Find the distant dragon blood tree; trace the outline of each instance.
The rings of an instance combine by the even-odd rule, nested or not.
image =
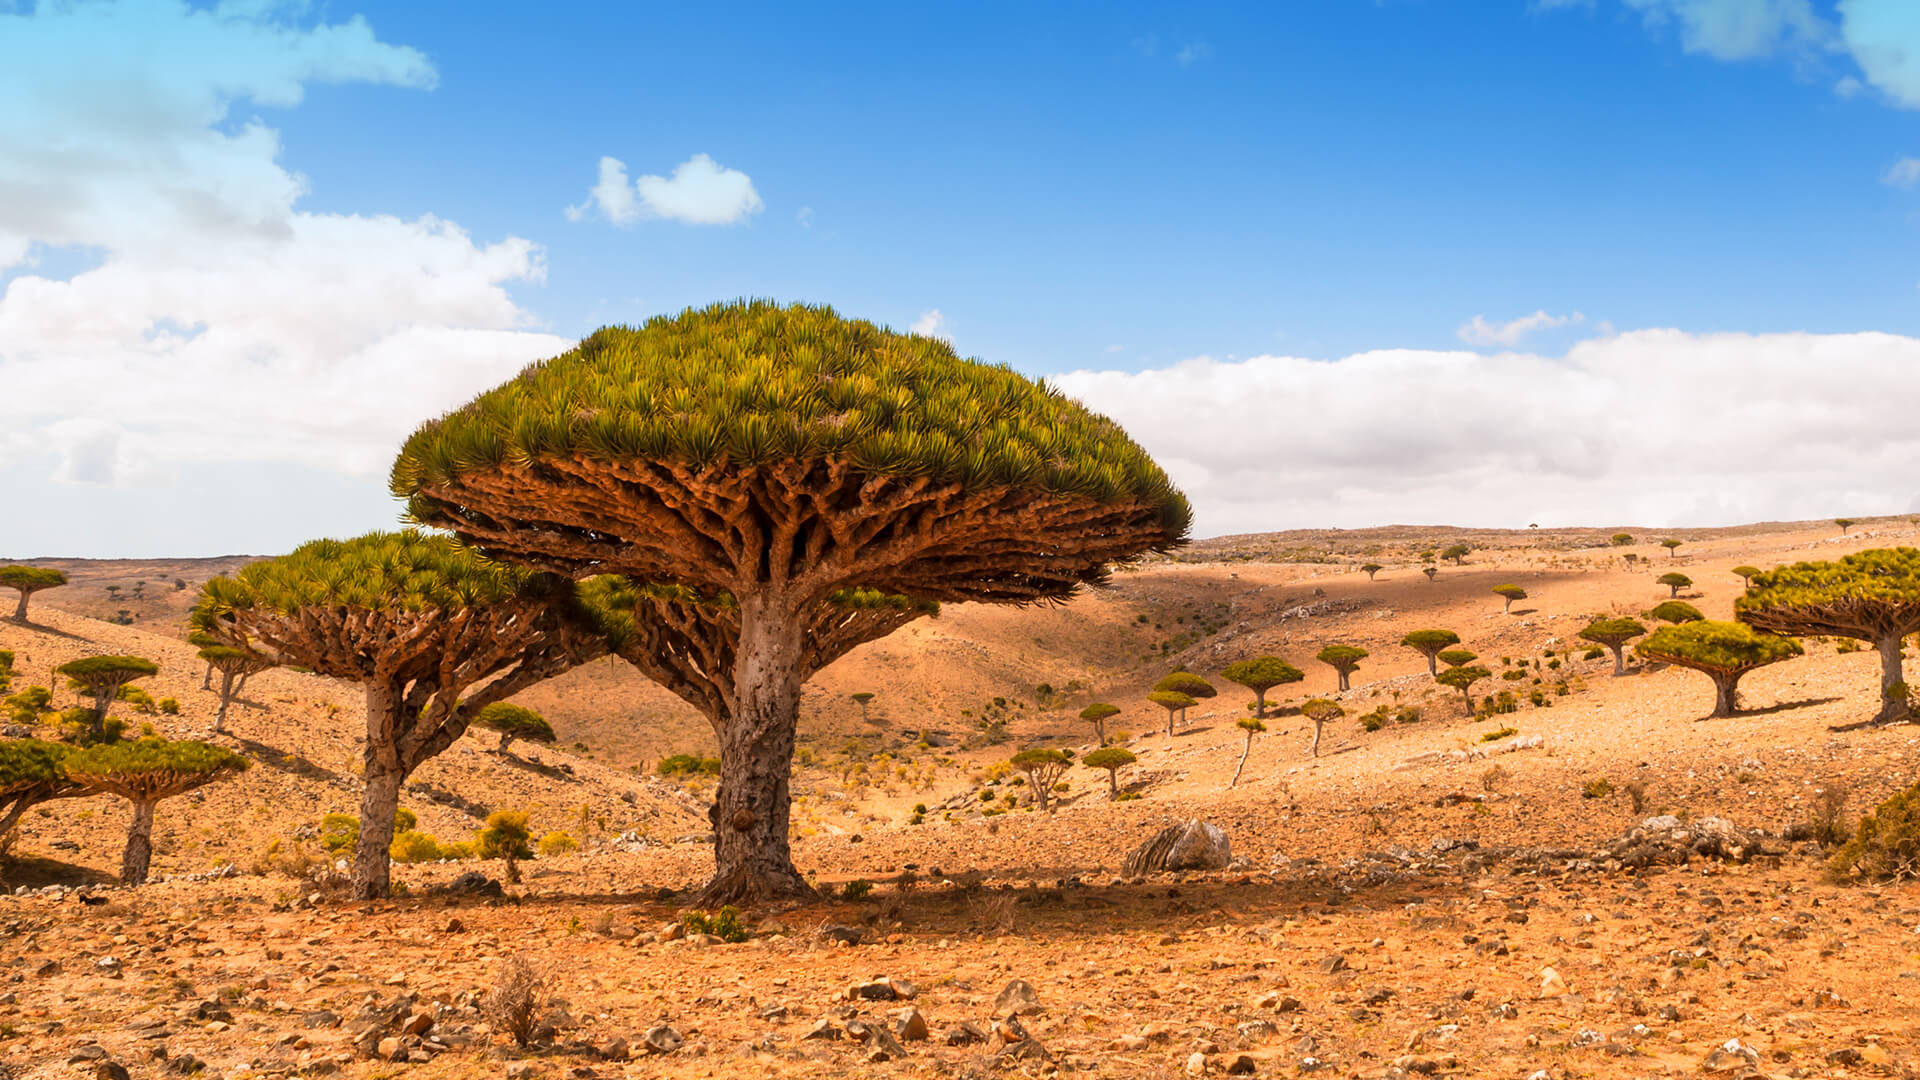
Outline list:
[[[353,892],[364,899],[386,895],[390,882],[389,847],[402,784],[420,764],[451,746],[486,707],[544,679],[606,654],[611,645],[603,620],[579,601],[573,584],[555,576],[487,561],[446,538],[410,533],[376,533],[350,540],[319,540],[205,583],[193,617],[195,628],[270,661],[364,684],[366,696],[362,833],[353,868]]]
[[[1114,801],[1119,798],[1120,792],[1117,783],[1117,771],[1121,768],[1136,762],[1137,756],[1124,748],[1116,746],[1105,746],[1088,753],[1080,760],[1083,766],[1105,770],[1109,776],[1110,793],[1109,800]]]
[[[1670,572],[1661,575],[1656,579],[1657,583],[1670,588],[1670,597],[1676,598],[1680,589],[1690,587],[1693,583],[1691,578],[1684,574],[1676,572]]]
[[[1492,674],[1487,668],[1475,665],[1450,668],[1436,676],[1436,681],[1443,685],[1462,691],[1468,714],[1473,714],[1473,703],[1471,688],[1475,682],[1489,678]]]
[[[1323,698],[1313,698],[1301,704],[1301,713],[1314,724],[1310,755],[1317,758],[1325,724],[1345,716],[1345,710],[1337,702]]]
[[[251,763],[244,757],[203,742],[171,742],[157,738],[144,738],[132,741],[93,746],[67,754],[60,765],[67,778],[88,792],[121,795],[133,804],[133,815],[122,860],[121,881],[130,886],[146,882],[151,860],[154,811],[158,802],[245,770]]]
[[[1167,702],[1157,695],[1172,694],[1186,699],[1185,703],[1178,706],[1179,721],[1184,724],[1186,710],[1204,699],[1211,699],[1217,695],[1217,691],[1208,680],[1196,674],[1183,670],[1176,670],[1154,684],[1149,699],[1165,707]],[[1170,712],[1167,737],[1172,738],[1174,734],[1174,717]]]
[[[1603,618],[1594,620],[1577,635],[1581,638],[1606,647],[1612,651],[1615,661],[1614,676],[1625,675],[1624,645],[1628,642],[1647,633],[1646,626],[1631,618]]]
[[[1528,594],[1524,588],[1516,584],[1502,584],[1494,587],[1491,591],[1502,598],[1504,602],[1503,613],[1511,613],[1511,604],[1517,600],[1527,599]]]
[[[496,750],[503,755],[513,742],[522,739],[552,745],[556,740],[556,735],[551,726],[539,712],[526,707],[503,701],[496,701],[481,709],[475,717],[472,726],[496,732],[501,736]]]
[[[1369,655],[1367,650],[1357,646],[1337,644],[1326,646],[1316,655],[1316,659],[1333,667],[1337,674],[1339,690],[1344,691],[1350,689],[1350,677],[1359,666],[1359,662]]]
[[[1359,568],[1368,575],[1370,581],[1375,580],[1378,572],[1386,567],[1376,563],[1366,563]]]
[[[1733,716],[1738,710],[1737,684],[1743,675],[1760,667],[1802,655],[1801,645],[1792,639],[1756,631],[1743,623],[1702,620],[1663,627],[1635,646],[1635,652],[1644,659],[1690,668],[1709,675],[1716,690],[1713,718]]]
[[[1801,562],[1756,575],[1747,592],[1735,601],[1736,619],[1761,631],[1792,636],[1825,635],[1872,642],[1882,661],[1882,705],[1876,719],[1885,723],[1910,717],[1910,708],[1903,686],[1901,639],[1920,630],[1920,549],[1902,547],[1861,551],[1832,562]]]
[[[1117,706],[1103,702],[1095,702],[1085,707],[1079,714],[1081,719],[1087,721],[1093,726],[1099,745],[1103,747],[1108,743],[1106,724],[1109,719],[1120,714],[1121,710]]]
[[[1401,641],[1402,645],[1413,649],[1425,657],[1429,665],[1429,674],[1437,674],[1437,669],[1435,661],[1441,651],[1461,642],[1457,633],[1443,629],[1423,629],[1410,632]]]
[[[213,731],[216,735],[224,732],[224,726],[230,705],[244,682],[250,676],[273,666],[266,658],[242,649],[227,645],[214,644],[200,649],[198,657],[206,663],[209,672],[218,671],[222,676]]]
[[[85,715],[69,733],[73,741],[86,743],[115,741],[121,731],[118,722],[108,722],[108,711],[122,689],[131,682],[156,675],[159,669],[156,663],[142,657],[107,655],[79,658],[56,667],[55,672],[68,678],[70,687],[93,697],[94,704],[91,710],[80,710]]]
[[[1749,565],[1742,565],[1733,568],[1730,572],[1742,578],[1743,585],[1750,586],[1753,578],[1763,572],[1760,568]]]
[[[1650,617],[1672,624],[1701,621],[1706,617],[1699,609],[1683,601],[1675,600],[1667,600],[1656,606],[1648,612]]]
[[[1264,718],[1267,705],[1266,692],[1275,686],[1302,681],[1305,677],[1303,672],[1278,657],[1264,656],[1228,664],[1221,672],[1223,678],[1254,691],[1257,696],[1255,717]]]
[[[1105,580],[1112,565],[1184,544],[1191,510],[1160,468],[1112,422],[1009,369],[960,358],[947,343],[844,318],[826,308],[741,301],[654,319],[639,328],[607,328],[414,433],[393,465],[392,488],[419,523],[449,530],[487,556],[576,578],[621,574],[645,606],[666,608],[657,651],[627,658],[706,714],[718,736],[723,770],[713,806],[716,868],[705,902],[749,900],[811,892],[791,861],[789,783],[801,684],[817,669],[857,644],[885,635],[939,602],[1048,603]]]
[[[54,569],[21,564],[0,567],[0,587],[12,588],[18,592],[18,599],[12,619],[23,624],[28,621],[29,600],[32,594],[41,590],[66,585],[68,580],[64,572]]]

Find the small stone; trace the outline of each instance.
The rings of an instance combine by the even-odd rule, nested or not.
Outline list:
[[[821,1019],[802,1036],[802,1040],[836,1040],[840,1038],[842,1033],[830,1020]]]
[[[528,1080],[537,1075],[536,1063],[525,1061],[513,1061],[506,1064],[505,1073],[508,1080]]]
[[[1184,1070],[1189,1076],[1204,1076],[1207,1070],[1207,1059],[1203,1053],[1195,1052],[1189,1056],[1185,1063]]]
[[[1229,1075],[1253,1075],[1256,1071],[1256,1063],[1250,1055],[1242,1054],[1235,1057],[1226,1070]]]
[[[616,1036],[601,1043],[596,1047],[596,1051],[603,1059],[611,1061],[626,1061],[630,1056],[630,1048],[626,1039]]]
[[[963,1022],[945,1032],[941,1041],[948,1046],[959,1046],[979,1044],[987,1041],[987,1034],[972,1022]]]
[[[130,1080],[130,1074],[126,1067],[116,1062],[109,1060],[97,1062],[94,1072],[95,1080]]]
[[[1557,970],[1551,967],[1542,969],[1539,997],[1546,999],[1560,997],[1568,994],[1568,987]]]
[[[680,1048],[684,1042],[683,1036],[675,1029],[666,1025],[659,1025],[646,1032],[643,1041],[644,1047],[648,1053],[664,1055],[672,1053]]]
[[[894,1034],[903,1042],[926,1041],[930,1035],[928,1024],[917,1008],[909,1007],[899,1011],[895,1015]]]
[[[376,1046],[376,1054],[379,1058],[391,1061],[403,1057],[403,1046],[400,1038],[391,1036],[380,1039]]]
[[[994,1010],[997,1016],[1013,1016],[1033,1014],[1042,1011],[1037,993],[1032,985],[1024,980],[1014,979],[995,997]]]

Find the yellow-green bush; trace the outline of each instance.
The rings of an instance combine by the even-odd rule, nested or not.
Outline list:
[[[1920,784],[1916,784],[1883,802],[1862,819],[1854,835],[1830,860],[1827,871],[1833,879],[1844,882],[1897,880],[1920,877]]]
[[[537,849],[540,856],[552,856],[565,854],[578,850],[579,844],[574,837],[564,831],[554,830],[545,834],[540,838]]]
[[[391,860],[401,863],[412,863],[436,861],[443,857],[440,846],[432,835],[414,829],[409,829],[396,834],[389,848]]]

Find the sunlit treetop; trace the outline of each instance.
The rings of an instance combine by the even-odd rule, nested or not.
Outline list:
[[[854,585],[933,600],[1058,598],[1105,576],[1107,564],[1184,543],[1191,509],[1163,472],[1117,425],[1047,386],[1005,368],[959,357],[947,342],[841,317],[830,308],[756,301],[722,304],[601,331],[413,433],[393,466],[391,484],[416,520],[452,530],[488,554],[581,577],[600,571],[721,589],[800,578],[825,592]]]
[[[1753,626],[1778,633],[1823,634],[1871,639],[1903,635],[1920,629],[1920,549],[1904,547],[1861,551],[1830,562],[1800,562],[1755,575],[1746,593],[1735,600],[1736,618]]]
[[[212,629],[207,617],[223,609],[261,607],[288,615],[305,608],[349,608],[408,611],[461,608],[496,603],[554,588],[554,581],[533,571],[484,559],[447,537],[410,531],[372,533],[348,540],[322,539],[304,543],[287,555],[247,565],[233,575],[208,580],[192,623],[200,633]]]
[[[1739,673],[1803,654],[1802,647],[1793,639],[1756,631],[1743,623],[1702,620],[1663,627],[1635,646],[1635,652],[1643,658],[1709,672]]]

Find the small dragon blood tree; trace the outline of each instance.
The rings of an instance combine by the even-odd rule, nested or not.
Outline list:
[[[609,652],[605,620],[582,603],[566,579],[481,558],[448,538],[403,532],[370,534],[353,540],[313,540],[285,556],[251,564],[230,578],[217,577],[204,584],[192,624],[250,654],[365,685],[367,734],[360,838],[353,871],[353,891],[363,899],[387,895],[390,877],[389,850],[400,792],[407,777],[425,761],[450,747],[489,704]]]
[[[1802,636],[1819,635],[1843,637],[1869,642],[1878,650],[1882,663],[1882,707],[1876,718],[1883,723],[1908,718],[1910,711],[1902,671],[1901,641],[1920,630],[1920,549],[1902,547],[1861,551],[1831,562],[1801,562],[1756,575],[1746,593],[1735,601],[1736,619],[1759,630],[1781,635]]]
[[[102,744],[68,752],[59,764],[68,779],[89,793],[118,794],[132,803],[133,815],[122,860],[121,881],[129,886],[145,884],[151,861],[154,811],[158,802],[247,769],[249,760],[226,749],[195,741],[174,742],[150,737],[131,741]]]
[[[1163,472],[1114,422],[1009,369],[959,357],[948,343],[841,317],[828,307],[734,302],[650,320],[640,328],[607,328],[413,433],[393,466],[391,487],[419,523],[448,530],[491,558],[578,578],[620,574],[640,605],[669,617],[636,620],[665,652],[623,654],[709,717],[718,737],[723,768],[713,808],[716,868],[705,902],[734,902],[811,892],[790,859],[788,789],[801,684],[825,662],[945,602],[1046,603],[1105,580],[1112,565],[1184,543],[1191,510]]]
[[[1716,693],[1712,718],[1730,717],[1738,711],[1737,683],[1747,672],[1803,654],[1801,645],[1792,639],[1756,631],[1743,623],[1700,620],[1663,627],[1635,646],[1635,652],[1644,659],[1698,670],[1712,678]]]

